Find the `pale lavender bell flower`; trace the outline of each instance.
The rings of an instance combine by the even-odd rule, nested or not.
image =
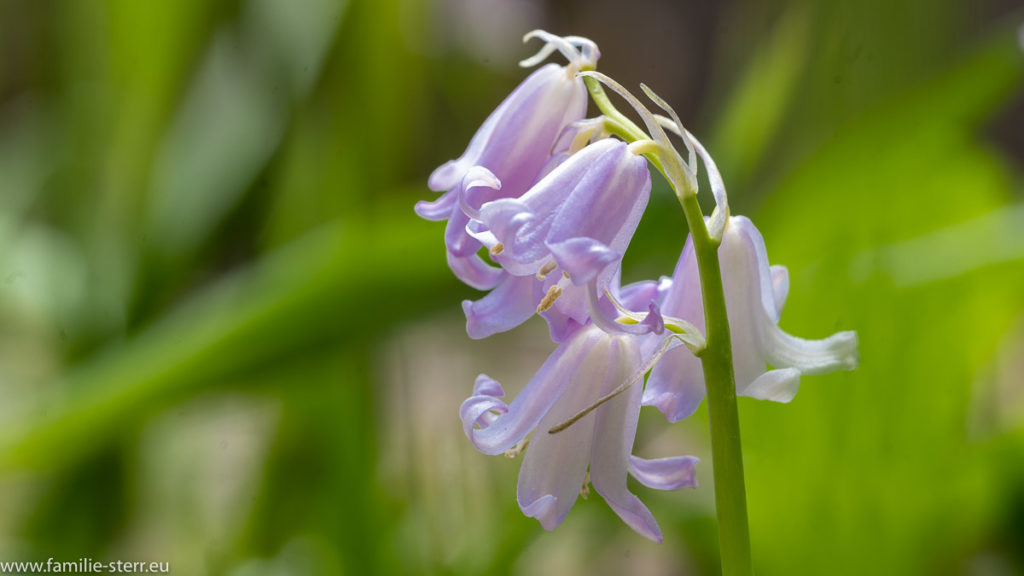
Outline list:
[[[770,266],[763,237],[750,220],[741,216],[729,216],[718,251],[730,329],[737,393],[743,396],[788,403],[797,393],[801,374],[821,374],[838,370],[853,370],[858,364],[857,338],[855,332],[843,331],[821,340],[805,340],[786,333],[778,325],[789,287],[788,270],[782,266]],[[657,406],[670,422],[691,416],[705,396],[705,382],[701,362],[684,346],[667,351],[649,375],[643,398],[643,404]],[[683,318],[703,331],[705,325],[699,274],[692,241],[688,238],[662,305],[664,315]],[[767,371],[767,363],[775,368]]]
[[[489,188],[488,199],[515,198],[525,193],[548,165],[560,137],[568,126],[584,118],[587,107],[587,92],[584,82],[575,75],[583,68],[594,68],[599,55],[596,45],[585,39],[572,37],[572,42],[537,30],[526,38],[539,37],[548,42],[539,54],[523,64],[535,63],[553,51],[552,44],[570,59],[566,67],[548,63],[531,74],[493,111],[473,137],[466,151],[457,159],[447,162],[432,173],[427,184],[433,191],[446,192],[434,202],[418,202],[415,208],[418,215],[429,220],[448,220],[445,237],[448,264],[457,277],[470,286],[485,290],[493,288],[502,277],[501,271],[489,265],[476,254],[481,244],[465,233],[468,218],[459,207],[458,196],[481,177],[491,179],[495,187]],[[474,167],[482,167],[484,171],[473,174]]]
[[[647,460],[632,455],[641,402],[641,386],[633,385],[557,433],[549,433],[552,428],[567,421],[624,383],[641,378],[645,369],[639,338],[631,335],[611,335],[588,323],[557,348],[523,390],[509,405],[500,399],[505,395],[500,383],[483,374],[478,377],[471,397],[464,402],[460,412],[465,432],[477,449],[486,454],[519,453],[529,432],[534,431],[526,446],[517,486],[517,500],[524,514],[538,519],[545,530],[552,530],[565,519],[588,480],[614,511],[635,531],[656,542],[662,541],[659,526],[646,506],[627,487],[627,474],[649,487],[666,490],[696,486],[695,469],[697,458],[686,456]],[[650,290],[634,290],[637,295]]]
[[[558,343],[588,321],[586,290],[602,294],[609,286],[648,202],[651,184],[648,162],[620,140],[608,138],[596,142],[571,155],[519,198],[489,199],[493,184],[482,178],[464,189],[460,200],[464,213],[470,217],[467,232],[490,250],[491,257],[506,272],[493,291],[481,300],[463,302],[468,334],[475,339],[516,327],[538,311],[548,320],[552,338]]]

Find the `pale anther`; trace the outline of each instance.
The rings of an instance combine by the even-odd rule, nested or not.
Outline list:
[[[562,294],[562,290],[557,286],[551,286],[546,294],[538,306],[536,310],[538,314],[550,309],[557,299]]]
[[[554,259],[550,259],[537,271],[536,278],[540,281],[545,281],[548,274],[555,270],[558,266],[556,261]]]

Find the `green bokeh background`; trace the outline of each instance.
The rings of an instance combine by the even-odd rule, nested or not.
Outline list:
[[[718,565],[706,412],[670,427],[653,408],[643,412],[636,450],[647,457],[687,452],[701,457],[698,489],[661,494],[635,486],[662,526],[666,543],[657,546],[630,532],[596,495],[578,503],[563,526],[548,534],[514,505],[518,461],[480,455],[464,439],[456,410],[482,370],[518,391],[553,348],[538,318],[516,331],[475,343],[464,334],[459,301],[479,296],[457,282],[445,266],[440,225],[417,220],[412,211],[432,168],[459,154],[480,122],[525,74],[514,63],[533,52],[518,41],[532,27],[591,37],[603,48],[600,69],[633,89],[643,80],[668,99],[720,163],[734,212],[751,216],[764,234],[772,262],[789,266],[792,288],[781,326],[806,338],[853,328],[860,336],[862,364],[855,372],[808,377],[791,405],[740,400],[754,558],[758,575],[933,574],[1024,575],[1024,14],[1009,1],[724,2],[458,0],[0,1],[0,561],[94,558],[169,562],[174,574],[716,574]],[[624,264],[628,281],[670,273],[686,234],[681,212],[661,181]]]

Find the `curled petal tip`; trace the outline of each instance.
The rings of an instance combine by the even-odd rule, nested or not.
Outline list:
[[[465,434],[478,450],[485,451],[478,443],[476,434],[478,425],[485,429],[494,418],[488,418],[488,413],[495,412],[500,415],[508,412],[508,406],[499,399],[486,395],[474,395],[464,401],[460,408],[460,417],[462,421]]]
[[[757,377],[741,391],[740,395],[762,400],[767,400],[782,403],[790,403],[795,397],[799,388],[801,372],[793,368],[782,368],[769,371]]]
[[[649,305],[649,310],[647,315],[640,323],[650,328],[651,332],[657,335],[661,335],[665,330],[665,326],[664,319],[656,302],[651,301]]]
[[[479,186],[485,186],[497,190],[501,190],[501,182],[490,170],[482,166],[472,166],[466,173],[463,178],[462,185],[464,189]]]
[[[546,494],[530,503],[523,505],[521,502],[520,507],[525,516],[536,518],[545,530],[551,531],[561,523],[562,519],[558,517],[557,506],[557,498],[551,494]]]
[[[656,543],[662,543],[663,537],[659,526],[647,507],[634,495],[627,493],[625,497],[615,498],[609,498],[609,495],[602,494],[609,505],[626,524],[640,535]]]
[[[499,398],[504,396],[503,388],[499,382],[485,374],[480,374],[475,381],[473,391],[473,395],[485,395]]]
[[[419,201],[414,206],[414,212],[420,217],[432,221],[442,221],[447,219],[450,215],[452,211],[452,206],[451,197],[443,196],[436,201]]]
[[[629,466],[629,473],[640,482],[650,488],[661,490],[675,490],[681,488],[692,488],[697,486],[696,471],[696,465],[700,460],[692,456],[682,456],[649,460],[630,455]]]
[[[845,331],[837,334],[833,337],[839,337],[845,345],[843,348],[845,354],[842,360],[842,368],[846,370],[855,370],[859,365],[860,358],[859,351],[859,340],[856,331]]]
[[[670,392],[648,396],[645,390],[645,394],[642,400],[643,405],[656,407],[663,414],[668,422],[673,423],[684,419],[690,416],[695,412],[703,397],[699,398],[696,402],[687,403],[682,401],[678,394]]]
[[[823,374],[836,370],[854,370],[859,364],[858,342],[856,332],[852,331],[839,332],[822,340],[806,340],[791,336],[777,327],[772,327],[771,332],[772,345],[768,352],[770,362],[777,366],[797,368],[803,374]]]

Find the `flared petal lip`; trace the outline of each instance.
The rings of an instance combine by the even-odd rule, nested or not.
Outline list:
[[[519,504],[522,511],[525,516],[537,519],[545,530],[550,531],[554,530],[565,518],[567,514],[559,516],[558,511],[558,501],[556,497],[550,494],[545,494],[531,502],[525,503],[520,502]]]
[[[460,413],[467,436],[478,450],[489,455],[501,454],[521,440],[534,429],[560,397],[581,364],[593,347],[604,335],[597,330],[577,334],[575,338],[558,346],[516,398],[508,404],[487,395],[473,395],[463,403]],[[480,422],[479,417],[489,410],[504,411],[500,417],[486,427],[475,428]]]
[[[699,462],[698,458],[691,456],[682,456],[649,460],[630,455],[630,474],[647,487],[660,490],[674,490],[686,487],[692,488],[697,487],[696,466]]]
[[[464,300],[462,306],[467,322],[466,327],[468,336],[473,339],[480,339],[515,328],[533,316],[540,298],[534,289],[535,279],[531,277],[515,277],[502,272],[503,277],[490,293],[476,301]]]

